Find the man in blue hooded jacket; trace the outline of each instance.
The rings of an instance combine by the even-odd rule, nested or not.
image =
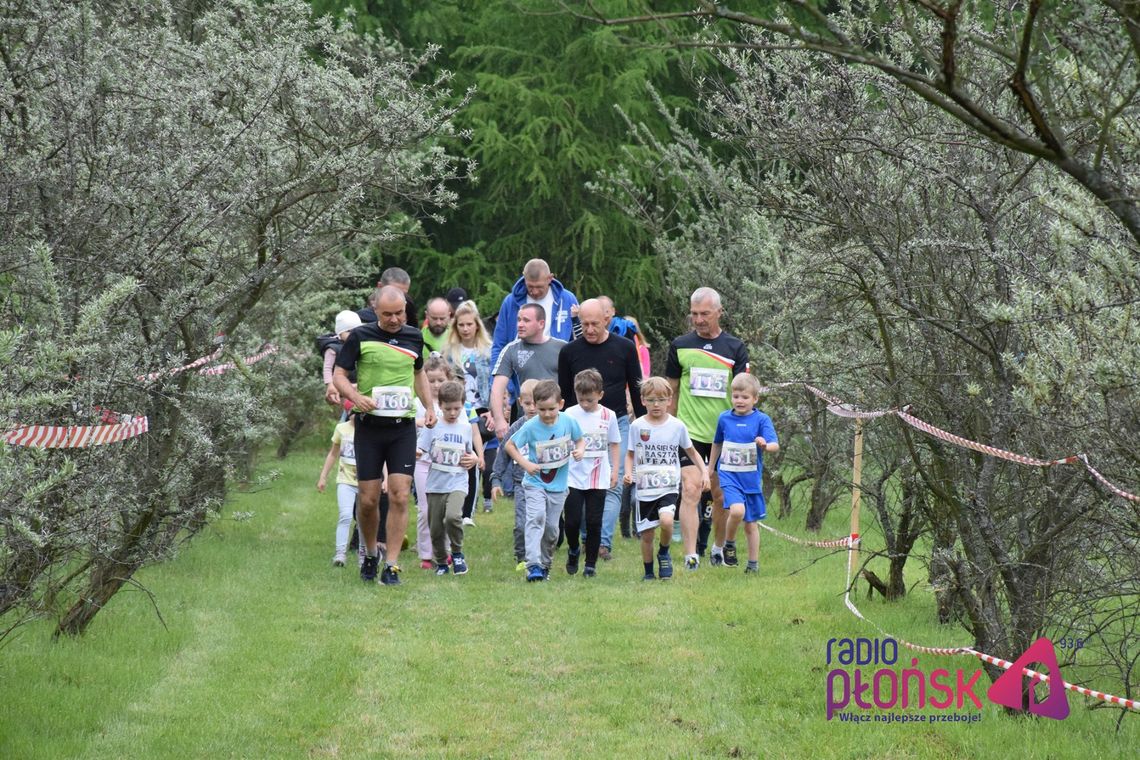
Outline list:
[[[522,276],[514,284],[510,292],[504,297],[494,330],[491,354],[491,367],[495,366],[500,353],[506,345],[517,338],[517,317],[519,309],[528,302],[543,305],[546,314],[545,337],[552,337],[568,342],[574,338],[572,309],[579,304],[574,294],[565,288],[552,274],[547,262],[541,259],[532,259],[525,264]],[[512,401],[518,390],[511,388]]]

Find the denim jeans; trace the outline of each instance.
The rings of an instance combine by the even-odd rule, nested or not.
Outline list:
[[[630,421],[628,415],[621,415],[617,420],[621,440],[619,447],[619,464],[617,484],[614,488],[608,490],[606,495],[602,521],[601,540],[601,545],[609,549],[613,547],[613,537],[620,512],[626,451],[628,441]]]

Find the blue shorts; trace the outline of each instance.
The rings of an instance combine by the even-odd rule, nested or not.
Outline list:
[[[744,493],[732,485],[722,484],[723,502],[724,509],[728,509],[732,504],[743,504],[745,508],[744,522],[755,522],[766,518],[766,504],[762,493]]]

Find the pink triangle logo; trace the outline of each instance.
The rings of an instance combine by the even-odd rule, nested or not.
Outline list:
[[[987,696],[993,703],[1017,710],[1027,709],[1022,699],[1024,678],[1023,668],[1029,667],[1040,672],[1043,666],[1047,671],[1048,697],[1039,705],[1035,700],[1035,690],[1031,687],[1028,691],[1028,710],[1031,714],[1061,720],[1069,715],[1069,706],[1053,644],[1047,637],[1040,637],[1016,660],[1011,668],[994,682],[987,692]],[[1032,679],[1032,683],[1038,683],[1037,679]]]

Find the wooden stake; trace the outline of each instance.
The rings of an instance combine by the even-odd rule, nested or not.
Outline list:
[[[863,420],[858,417],[855,422],[854,452],[852,486],[852,503],[850,523],[850,533],[853,538],[861,536],[860,529],[861,479],[863,446]],[[858,566],[859,556],[859,545],[855,543],[849,555],[850,570],[853,578]]]

